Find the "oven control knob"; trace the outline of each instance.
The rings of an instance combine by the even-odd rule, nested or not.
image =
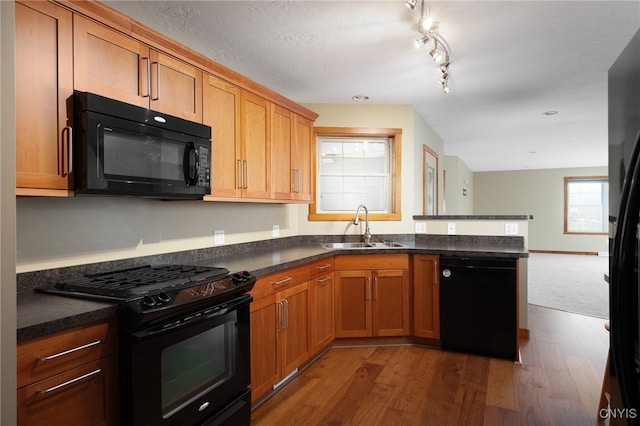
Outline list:
[[[232,278],[234,283],[242,283],[247,281],[251,278],[251,274],[247,271],[242,271],[244,272],[240,272],[233,274]]]
[[[171,297],[167,294],[164,292],[160,292],[157,296],[157,300],[160,302],[164,304],[168,303],[171,301]]]
[[[141,302],[142,306],[142,307],[149,308],[154,307],[157,303],[155,299],[153,297],[149,296],[144,296]]]

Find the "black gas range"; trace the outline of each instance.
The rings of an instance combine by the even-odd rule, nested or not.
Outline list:
[[[257,279],[247,271],[231,273],[225,268],[190,265],[144,265],[129,268],[88,274],[82,277],[57,283],[55,287],[38,290],[53,294],[114,302],[120,306],[120,347],[121,425],[248,425],[250,421],[250,303],[252,299],[248,293]]]
[[[56,283],[54,288],[38,289],[39,291],[73,297],[114,302],[122,305],[128,327],[135,327],[152,323],[171,317],[178,316],[187,311],[197,310],[199,306],[217,304],[238,295],[250,291],[256,280],[248,271],[230,273],[227,268],[192,265],[171,265],[145,265],[85,274],[85,276]]]

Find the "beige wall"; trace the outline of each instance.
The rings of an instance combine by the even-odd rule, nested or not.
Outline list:
[[[608,171],[607,167],[597,167],[595,168],[581,168],[493,172],[474,172],[474,214],[484,215],[499,214],[532,214],[535,218],[529,221],[528,230],[528,249],[535,250],[606,252],[608,248],[608,236],[564,235],[564,176],[607,176]]]
[[[446,172],[446,186],[445,195],[446,201],[445,210],[441,210],[443,215],[470,215],[474,214],[473,208],[474,190],[474,174],[462,160],[456,156],[444,156],[444,169]]]
[[[17,202],[17,271],[24,272],[200,248],[213,247],[215,230],[225,230],[225,244],[253,241],[272,238],[272,226],[279,225],[281,237],[311,234],[358,234],[362,231],[348,222],[308,222],[308,205],[259,204],[186,201],[164,201],[122,197],[79,197],[64,199],[41,197],[18,197]],[[373,234],[412,233],[414,229],[412,217],[422,200],[414,200],[416,181],[421,186],[422,179],[421,162],[421,144],[414,145],[414,129],[419,128],[421,141],[427,141],[433,149],[441,149],[441,140],[416,116],[412,106],[306,105],[321,114],[315,125],[322,126],[368,127],[402,128],[402,221],[372,222],[370,226]]]
[[[14,87],[14,62],[13,57],[14,35],[14,3],[9,1],[0,1],[0,146],[0,269],[1,273],[0,284],[0,425],[13,425],[17,424],[16,415],[16,301],[15,250],[16,237],[15,230],[16,209],[15,204],[15,126]]]

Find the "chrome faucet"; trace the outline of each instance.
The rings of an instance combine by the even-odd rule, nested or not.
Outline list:
[[[353,221],[354,226],[359,224],[359,214],[361,209],[364,209],[365,213],[365,231],[363,235],[363,242],[369,244],[371,239],[371,235],[369,226],[368,215],[368,210],[366,206],[362,204],[360,204],[357,209]]]

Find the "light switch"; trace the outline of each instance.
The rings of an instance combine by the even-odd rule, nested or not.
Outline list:
[[[448,223],[447,226],[447,231],[448,235],[455,235],[456,233],[456,224],[454,223]]]

